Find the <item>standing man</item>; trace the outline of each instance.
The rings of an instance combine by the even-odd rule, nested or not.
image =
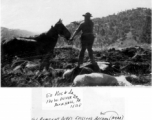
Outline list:
[[[82,63],[83,65],[83,61],[85,50],[87,49],[88,51],[91,62],[91,63],[95,63],[93,56],[93,52],[92,48],[94,40],[95,36],[94,38],[93,30],[94,24],[91,20],[90,17],[92,17],[92,16],[89,12],[83,15],[84,17],[84,22],[80,24],[76,31],[75,31],[73,35],[70,39],[71,42],[77,34],[81,31],[82,31],[81,38],[81,49],[79,57],[78,66],[79,67]]]

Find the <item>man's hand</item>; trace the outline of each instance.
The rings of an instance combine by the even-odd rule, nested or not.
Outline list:
[[[72,45],[73,43],[73,41],[68,41],[68,45]]]
[[[73,41],[73,38],[70,38],[68,41],[68,45],[72,45]]]
[[[73,40],[73,38],[71,38],[70,37],[69,42],[72,42]]]

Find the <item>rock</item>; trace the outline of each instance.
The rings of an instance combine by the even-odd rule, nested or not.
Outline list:
[[[104,71],[109,65],[111,63],[107,62],[97,62],[97,66],[98,65],[100,69]]]

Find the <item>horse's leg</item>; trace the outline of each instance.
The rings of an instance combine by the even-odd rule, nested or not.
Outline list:
[[[48,72],[50,64],[49,60],[53,58],[53,51],[52,51],[48,53],[47,53],[42,60],[41,64],[40,65],[40,71],[41,71],[45,68]]]

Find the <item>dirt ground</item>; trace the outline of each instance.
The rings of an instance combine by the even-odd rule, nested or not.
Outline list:
[[[2,62],[1,73],[1,83],[2,87],[65,87],[72,86],[72,83],[62,82],[62,84],[57,81],[59,81],[63,80],[62,74],[68,69],[72,69],[72,68],[76,67],[78,60],[79,52],[81,52],[77,49],[74,49],[70,47],[64,47],[62,48],[55,48],[54,52],[55,56],[54,59],[50,60],[50,64],[49,71],[42,71],[40,75],[38,77],[37,75],[39,68],[40,63],[40,59],[38,58],[34,58],[29,60],[21,59],[20,58],[16,59],[14,58],[13,62],[10,64],[3,64]],[[100,51],[95,51],[94,54],[95,60],[98,62],[109,62],[110,66],[105,70],[101,72],[108,74],[115,76],[124,75],[131,76],[130,79],[126,79],[130,82],[135,85],[151,86],[151,50],[148,49],[144,49],[140,47],[129,47],[131,48],[126,48],[121,50],[117,50],[114,48],[108,50]],[[87,52],[86,51],[84,62],[84,64],[90,62],[89,59]]]

